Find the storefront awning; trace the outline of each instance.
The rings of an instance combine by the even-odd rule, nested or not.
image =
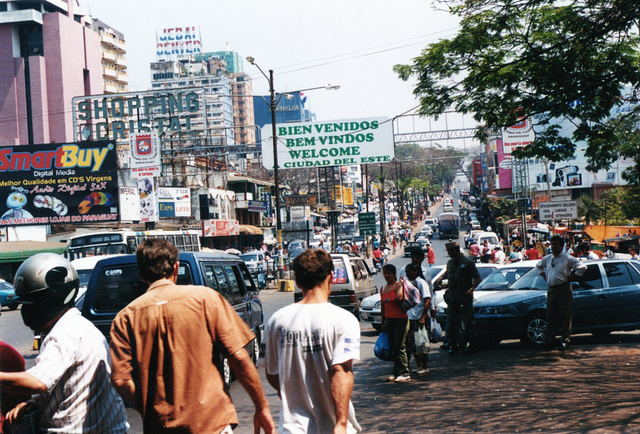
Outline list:
[[[240,225],[239,230],[240,234],[249,235],[263,235],[263,232],[261,228],[251,225]]]

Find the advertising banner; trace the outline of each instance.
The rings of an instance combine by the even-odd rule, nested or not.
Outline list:
[[[258,212],[265,213],[267,210],[267,203],[264,201],[248,201],[248,211],[251,212]]]
[[[159,216],[157,202],[157,192],[154,180],[151,176],[148,178],[138,178],[139,202],[140,216],[141,214],[140,222],[156,222],[159,220]]]
[[[121,221],[140,221],[140,196],[138,188],[132,187],[119,187],[119,196],[120,218]]]
[[[158,190],[159,217],[164,218],[187,217],[192,217],[190,190],[189,188],[181,188],[159,187]]]
[[[146,177],[156,177],[160,176],[161,166],[160,152],[161,153],[160,143],[157,132],[149,133],[132,133],[130,136],[130,165],[133,178]]]
[[[230,236],[239,235],[239,224],[237,220],[202,220],[203,234],[204,237],[222,236]]]
[[[531,118],[521,118],[520,121],[510,127],[502,129],[503,146],[505,154],[511,154],[514,149],[526,146],[534,141],[535,137],[535,133],[533,127],[533,122]]]
[[[102,222],[119,220],[118,208],[117,163],[116,146],[107,140],[102,142],[55,144],[27,145],[0,148],[0,205],[0,226],[33,225],[98,221]]]
[[[320,122],[310,122],[290,123],[277,125],[278,151],[278,159],[279,167],[284,169],[295,168],[320,167],[389,162],[395,157],[392,124],[387,118],[367,118],[365,119],[343,120]],[[274,156],[272,150],[272,124],[267,124],[261,130],[263,141],[263,163],[266,168],[273,169],[274,163]]]
[[[512,189],[512,168],[513,164],[511,155],[506,155],[503,149],[503,145],[501,140],[497,138],[496,143],[498,162],[498,169],[499,189]]]

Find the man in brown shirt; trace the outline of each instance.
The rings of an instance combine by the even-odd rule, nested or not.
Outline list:
[[[228,432],[238,424],[237,416],[229,395],[224,389],[221,375],[214,362],[221,350],[226,355],[232,369],[256,406],[254,425],[257,433],[261,428],[268,433],[275,432],[275,426],[256,368],[244,347],[255,337],[228,302],[218,292],[206,287],[176,285],[179,264],[177,248],[164,239],[150,239],[142,242],[136,251],[139,277],[150,286],[146,293],[133,301],[116,316],[111,331],[112,381],[123,398],[133,404],[143,417],[145,433],[180,432],[211,433]]]

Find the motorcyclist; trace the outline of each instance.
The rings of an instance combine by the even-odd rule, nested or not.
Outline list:
[[[39,411],[38,424],[41,432],[96,432],[123,433],[129,431],[124,403],[111,384],[109,347],[102,333],[90,322],[86,320],[74,306],[79,287],[79,277],[71,263],[63,257],[52,253],[40,253],[26,260],[17,270],[14,282],[15,292],[22,306],[21,313],[24,324],[33,330],[45,334],[41,350],[34,367],[24,372],[0,372],[0,384],[22,394],[38,395],[35,399],[19,404],[6,415],[11,424],[20,422],[24,414]]]

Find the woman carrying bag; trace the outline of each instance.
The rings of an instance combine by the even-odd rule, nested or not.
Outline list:
[[[406,349],[406,338],[409,331],[409,322],[406,311],[402,308],[402,301],[404,297],[402,283],[397,280],[396,267],[390,264],[383,266],[383,276],[386,283],[382,288],[381,293],[382,315],[381,319],[383,330],[388,336],[390,346],[393,352],[394,358],[394,362],[393,375],[387,378],[388,381],[401,382],[409,382],[411,380]]]

